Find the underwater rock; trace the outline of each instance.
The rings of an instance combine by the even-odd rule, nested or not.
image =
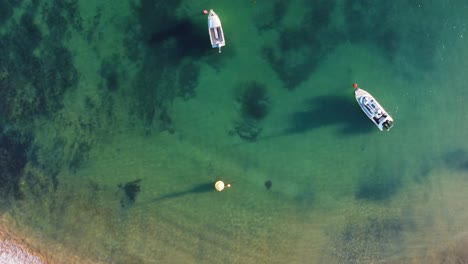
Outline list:
[[[236,88],[236,99],[240,104],[240,115],[243,120],[235,122],[234,127],[234,131],[238,134],[240,138],[250,141],[255,141],[262,130],[259,122],[266,117],[270,109],[270,101],[267,93],[267,89],[265,85],[255,81],[251,81],[246,83],[241,84],[239,89]]]
[[[272,181],[270,180],[266,180],[264,184],[267,189],[270,190],[272,186]]]
[[[135,202],[137,194],[140,192],[140,185],[141,179],[138,179],[133,181],[125,183],[124,185],[120,184],[117,186],[123,190],[126,196],[126,200],[132,204]],[[124,200],[121,200],[121,206],[124,207],[125,207],[125,203],[126,204]]]
[[[118,90],[120,86],[120,79],[123,78],[124,74],[123,72],[119,70],[119,66],[122,64],[118,55],[115,54],[109,58],[103,59],[101,63],[100,72],[99,72],[101,77],[104,81],[105,83],[104,87],[105,86],[109,92],[113,92]]]
[[[175,132],[175,130],[173,124],[172,118],[169,113],[167,107],[164,107],[159,114],[159,119],[158,117],[159,125],[158,123],[160,131],[166,131],[170,133],[170,134],[174,134]]]
[[[252,81],[245,84],[242,84],[242,88],[240,96],[238,99],[241,105],[241,115],[245,118],[257,120],[263,120],[269,112],[270,108],[270,100],[268,96],[267,89],[265,85],[255,81]]]
[[[262,130],[262,128],[258,126],[258,123],[250,120],[245,120],[241,122],[237,122],[235,125],[235,130],[237,134],[238,134],[240,138],[250,141],[255,141]]]

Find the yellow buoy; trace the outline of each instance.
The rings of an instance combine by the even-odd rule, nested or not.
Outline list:
[[[215,189],[218,191],[222,191],[225,187],[225,185],[223,181],[217,181],[215,184]]]
[[[228,188],[231,187],[231,184],[227,183],[229,184],[226,184],[222,181],[217,181],[215,184],[215,189],[218,191],[222,191],[226,188],[224,187]]]

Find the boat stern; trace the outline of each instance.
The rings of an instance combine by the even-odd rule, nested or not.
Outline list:
[[[388,131],[392,128],[394,124],[393,123],[393,118],[391,116],[387,116],[387,117],[384,122],[383,121],[381,127],[383,128],[380,130],[386,129],[384,130]]]

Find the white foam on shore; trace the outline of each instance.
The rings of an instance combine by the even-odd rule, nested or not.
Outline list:
[[[45,264],[40,257],[34,255],[24,249],[20,246],[10,241],[0,241],[0,263],[7,264]]]

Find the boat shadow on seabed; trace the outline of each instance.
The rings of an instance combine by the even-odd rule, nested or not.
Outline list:
[[[172,21],[167,27],[163,29],[153,33],[150,37],[148,41],[151,46],[157,47],[162,42],[169,40],[175,40],[175,50],[178,54],[173,54],[179,56],[200,57],[207,53],[211,50],[207,48],[207,44],[209,47],[209,41],[207,41],[206,32],[205,30],[198,29],[194,23],[188,19],[182,19],[177,21]]]
[[[306,109],[302,111],[297,111],[288,115],[286,128],[279,132],[257,138],[255,141],[262,141],[290,135],[304,133],[324,126],[337,125],[341,125],[341,129],[337,132],[344,135],[368,134],[375,130],[375,128],[355,102],[355,101],[345,96],[319,96],[305,101]],[[235,146],[229,144],[229,148]]]
[[[360,110],[358,105],[348,97],[342,96],[321,96],[306,100],[306,104],[307,110],[293,113],[290,117],[290,126],[285,132],[285,134],[303,133],[323,126],[341,124],[341,128],[339,132],[346,135],[369,133],[374,129]]]

